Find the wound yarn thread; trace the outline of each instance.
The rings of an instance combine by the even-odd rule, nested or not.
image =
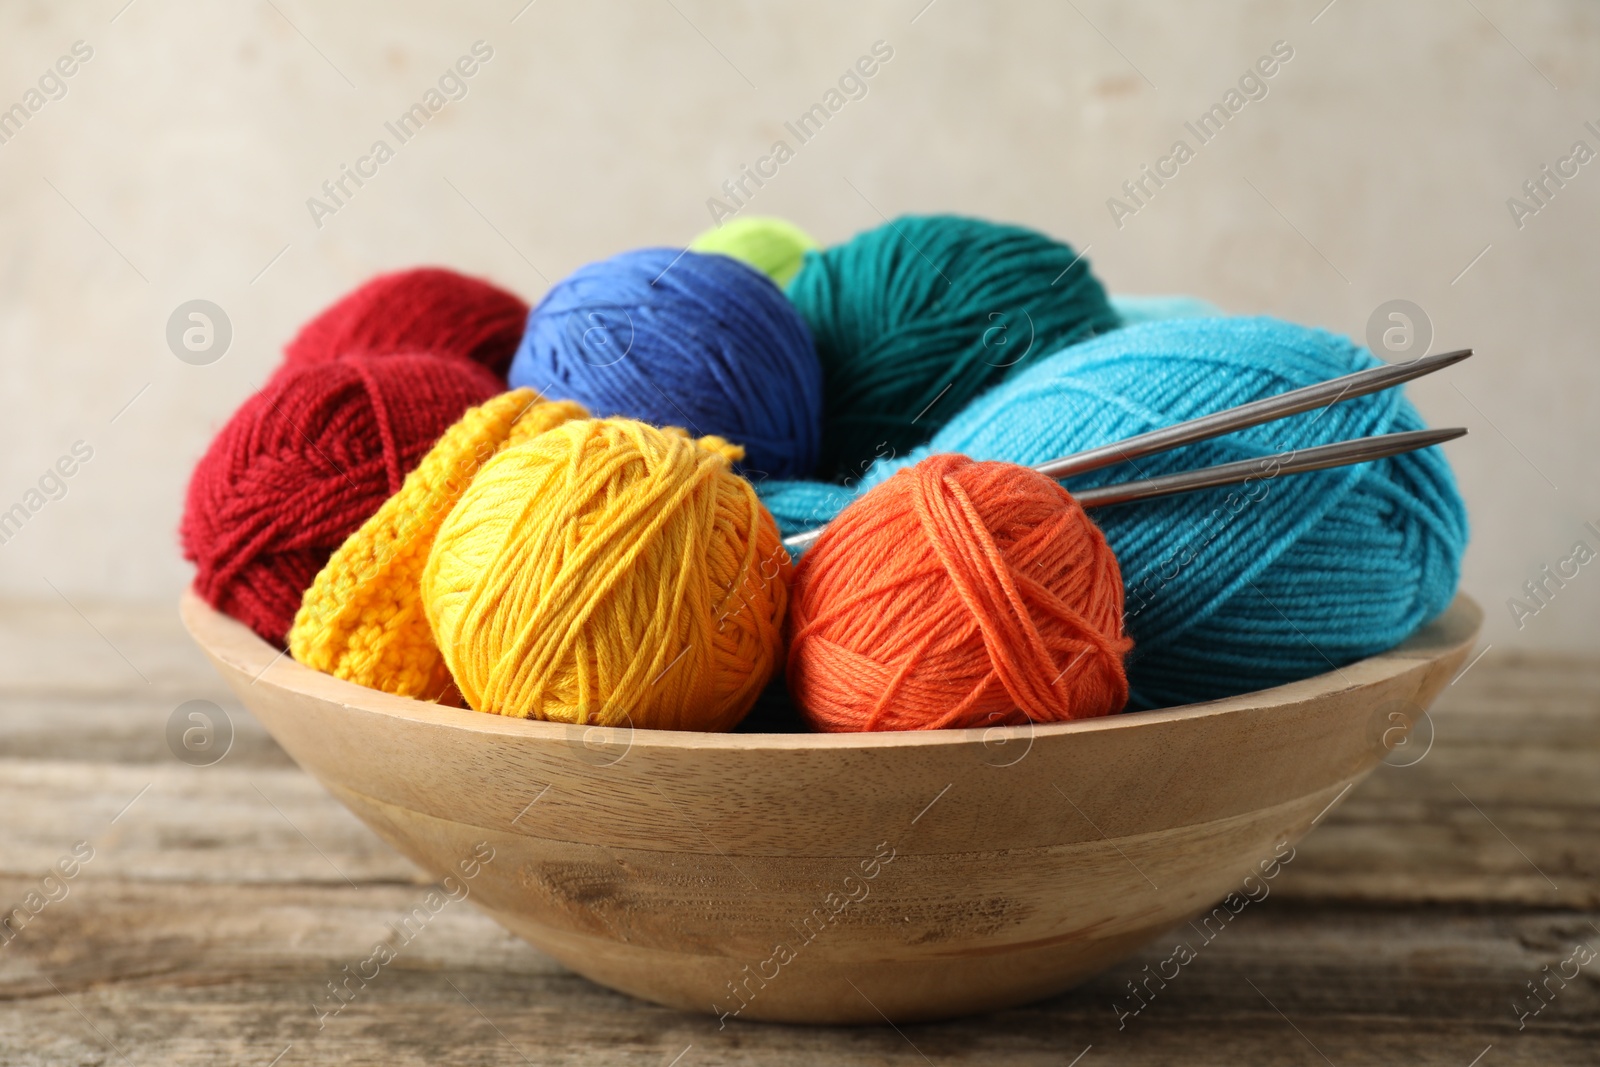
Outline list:
[[[818,477],[838,482],[859,478],[875,460],[903,455],[923,443],[976,396],[1063,345],[1116,327],[1119,320],[1084,257],[1070,246],[1026,228],[949,215],[902,217],[807,258],[787,292],[812,331],[825,380],[824,430]]]
[[[485,367],[503,380],[522,333],[529,307],[521,298],[486,281],[443,268],[424,267],[379,274],[339,299],[306,323],[284,349],[286,364],[328,360],[347,354],[383,354],[417,352],[468,359]]]
[[[438,701],[452,696],[453,682],[433,637],[421,600],[421,575],[438,530],[483,463],[502,450],[587,413],[575,402],[545,402],[535,391],[524,389],[502,394],[467,412],[444,435],[394,494],[334,552],[305,594],[288,639],[289,650],[298,662],[357,684],[402,696]]]
[[[1027,468],[942,454],[902,470],[847,507],[803,558],[796,573],[786,682],[809,723],[826,732],[974,727],[1078,719],[1119,711],[1129,694],[1121,659],[1132,644],[1122,633],[1122,581],[1116,558],[1077,502],[1054,481]]]
[[[821,419],[821,371],[805,324],[777,286],[754,269],[727,256],[658,248],[627,252],[584,266],[554,286],[531,313],[510,374],[510,384],[576,400],[598,417],[623,416],[659,425],[683,425],[694,433],[724,437],[745,449],[744,470],[775,478],[809,475],[816,458]]]
[[[775,526],[748,483],[731,470],[741,450],[716,437],[690,438],[685,432],[617,418],[570,421],[500,452],[482,466],[439,530],[422,577],[422,597],[434,637],[468,705],[480,711],[578,724],[706,731],[731,729],[743,717],[782,661],[781,627],[787,603],[790,565]]]
[[[728,255],[760,271],[780,287],[786,286],[799,271],[806,253],[819,249],[818,244],[800,228],[785,220],[773,217],[739,217],[707,230],[696,237],[689,246],[690,251]]]
[[[1125,582],[1127,630],[1138,646],[1128,659],[1131,709],[1166,707],[1234,695],[1317,675],[1392,648],[1446,608],[1454,597],[1467,536],[1466,511],[1443,450],[1437,447],[1369,463],[1093,510],[1092,514],[1118,558]],[[1180,318],[1131,326],[1064,349],[979,398],[911,457],[877,465],[862,479],[862,488],[878,484],[927,450],[1031,465],[1379,364],[1363,347],[1327,331],[1264,318]],[[1425,423],[1399,389],[1392,389],[1072,479],[1078,489],[1285,452],[1365,436],[1422,429]],[[852,496],[839,486],[787,481],[762,486],[763,498],[787,530],[827,522]]]
[[[185,557],[196,564],[194,589],[215,608],[245,623],[265,640],[282,647],[305,592],[335,549],[392,495],[441,435],[467,410],[501,391],[501,384],[490,371],[466,360],[421,354],[349,356],[327,362],[283,367],[262,389],[245,401],[213,440],[191,476],[180,531]]]

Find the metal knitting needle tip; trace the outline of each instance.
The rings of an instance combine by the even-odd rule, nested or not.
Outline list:
[[[784,546],[791,551],[799,551],[809,548],[821,535],[825,531],[825,526],[799,532],[783,539]]]
[[[1033,468],[1058,480],[1187,445],[1336,403],[1378,392],[1451,366],[1473,355],[1471,349],[1462,349],[1395,365],[1380,366],[1255,401],[1038,465]]]
[[[1216,466],[1080,491],[1072,494],[1085,509],[1139,501],[1255,480],[1270,481],[1280,476],[1367,462],[1423,449],[1465,436],[1468,431],[1464,427],[1378,435],[1307,449],[1254,458]],[[791,550],[803,550],[815,542],[825,530],[824,526],[785,537],[783,544]]]
[[[1308,449],[1283,453],[1076,492],[1074,496],[1085,509],[1138,501],[1254,480],[1269,481],[1280,476],[1361,463],[1415,451],[1464,436],[1468,432],[1464,427],[1377,435]]]
[[[1032,468],[1058,480],[1209,439],[1321,407],[1377,392],[1457,364],[1474,354],[1467,348],[1422,358],[1408,363],[1380,366],[1266,398],[1037,465]],[[1326,463],[1321,466],[1280,466],[1279,473],[1318,469],[1379,458],[1449,440],[1466,431],[1418,431],[1422,434],[1442,433],[1447,436],[1389,452]],[[808,547],[821,535],[821,527],[785,537],[784,546],[797,551]],[[1088,497],[1104,504],[1146,498],[1142,496],[1111,500],[1104,495],[1119,487],[1109,486],[1075,495],[1088,507]],[[1124,485],[1138,485],[1211,474],[1240,464],[1233,464]],[[1207,485],[1230,484],[1256,475],[1256,459],[1242,462],[1251,468],[1237,478],[1225,478]],[[1309,456],[1362,443],[1353,441],[1298,453],[1302,461]],[[1163,495],[1207,487],[1187,485],[1148,494]],[[1397,439],[1413,435],[1386,435]]]

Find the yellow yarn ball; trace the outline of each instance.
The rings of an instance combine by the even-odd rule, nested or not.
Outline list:
[[[450,675],[435,643],[421,603],[420,579],[437,531],[482,464],[499,451],[569,420],[587,418],[587,412],[575,402],[546,402],[532,389],[519,389],[496,397],[468,412],[442,436],[397,492],[335,552],[306,591],[287,641],[292,656],[303,664],[359,684],[403,696],[432,700],[448,699],[452,686]]]
[[[818,244],[801,229],[782,219],[771,217],[734,218],[701,234],[689,245],[691,251],[724,254],[746,263],[771,278],[780,288],[785,287],[800,269],[806,252],[818,249]]]
[[[730,729],[740,721],[780,665],[790,566],[775,524],[748,483],[730,469],[743,450],[717,438],[691,439],[681,431],[615,418],[572,421],[499,453],[485,464],[439,531],[422,577],[423,601],[439,647],[468,705],[480,711],[578,724],[711,731]]]

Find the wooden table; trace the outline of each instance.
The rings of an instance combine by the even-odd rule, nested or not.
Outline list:
[[[999,1014],[937,1025],[821,1029],[717,1022],[629,999],[574,976],[463,904],[448,906],[336,1015],[319,1018],[314,1007],[427,892],[425,880],[301,773],[225,692],[169,612],[56,604],[0,606],[0,907],[40,905],[8,941],[0,931],[0,1062],[7,1064],[376,1064],[677,1064],[1147,1064],[1600,1064],[1600,662],[1484,656],[1447,690],[1434,711],[1432,748],[1402,749],[1326,818],[1261,900],[1245,910],[1133,1016],[1128,986],[1172,953],[1163,943],[1060,998]],[[167,743],[168,719],[185,700],[211,700],[229,712],[235,740],[219,763],[197,768],[176,760]],[[60,860],[74,875],[45,880]],[[1551,990],[1536,1001],[1528,982]]]

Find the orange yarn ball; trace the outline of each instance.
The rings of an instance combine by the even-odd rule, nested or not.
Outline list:
[[[1129,693],[1122,659],[1133,643],[1123,635],[1123,587],[1118,563],[1104,538],[1074,498],[1052,479],[1016,464],[974,461],[958,455],[936,455],[898,473],[851,504],[829,526],[799,564],[792,596],[787,685],[811,725],[826,731],[964,728],[1085,718],[1120,711]]]

